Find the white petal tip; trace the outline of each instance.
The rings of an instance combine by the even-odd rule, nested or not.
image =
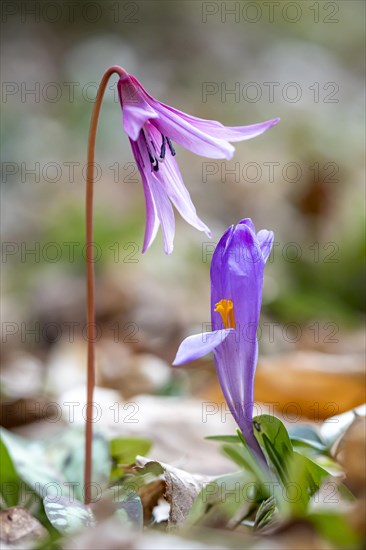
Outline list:
[[[228,151],[224,158],[227,160],[231,160],[233,157],[235,152],[235,148],[233,148],[233,150],[229,152]]]

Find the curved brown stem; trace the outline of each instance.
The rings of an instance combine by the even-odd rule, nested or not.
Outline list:
[[[92,413],[93,395],[95,383],[95,347],[96,335],[95,312],[95,285],[94,262],[93,221],[94,170],[94,164],[96,137],[101,106],[107,84],[112,74],[116,73],[121,76],[127,74],[125,70],[118,66],[111,66],[104,74],[101,80],[94,105],[89,132],[87,156],[86,189],[86,271],[87,293],[87,394],[86,411],[85,444],[84,496],[85,504],[89,504],[91,500],[92,449],[92,439],[93,435],[92,430],[93,425],[92,418]]]

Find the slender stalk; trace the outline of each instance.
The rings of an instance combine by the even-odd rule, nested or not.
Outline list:
[[[125,70],[118,66],[111,66],[104,74],[101,80],[94,105],[89,132],[87,155],[86,194],[86,273],[87,295],[87,392],[85,438],[85,458],[84,485],[85,505],[91,502],[92,451],[93,425],[92,419],[93,397],[95,382],[95,347],[96,335],[95,312],[95,284],[94,261],[94,239],[93,220],[94,174],[94,166],[95,148],[97,131],[100,111],[106,87],[110,77],[115,73],[121,76],[126,74]]]

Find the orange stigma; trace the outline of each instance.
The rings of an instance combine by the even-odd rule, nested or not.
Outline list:
[[[213,311],[220,313],[225,329],[230,328],[235,328],[234,308],[232,300],[221,299],[215,306],[215,310]]]

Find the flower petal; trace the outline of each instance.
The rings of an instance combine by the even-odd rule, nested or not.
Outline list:
[[[142,178],[146,204],[146,227],[143,252],[147,250],[155,238],[160,223],[164,238],[164,247],[167,254],[172,253],[175,227],[174,213],[169,198],[185,220],[200,231],[205,231],[210,238],[211,233],[208,227],[199,219],[189,194],[182,180],[178,166],[173,156],[168,152],[163,162],[159,162],[159,171],[153,171],[146,144],[146,139],[151,143],[151,151],[155,149],[157,157],[161,144],[161,134],[148,121],[145,126],[146,138],[140,132],[137,141],[130,140],[133,153]]]
[[[137,79],[133,76],[129,75],[128,79],[135,91],[131,94],[135,105],[141,106],[141,110],[147,113],[146,104],[148,104],[154,113],[157,113],[157,117],[148,116],[145,120],[159,118],[155,125],[160,132],[189,150],[199,155],[206,156],[212,158],[232,158],[235,148],[225,140],[217,137],[213,134],[208,134],[190,122],[190,120],[195,120],[195,117],[191,117],[182,112],[172,108],[165,104],[160,102],[148,93]]]
[[[155,239],[160,224],[154,201],[145,172],[144,164],[140,150],[141,147],[144,147],[144,143],[142,143],[142,136],[136,141],[130,140],[132,151],[141,176],[145,198],[146,212],[146,223],[144,241],[142,251],[142,253],[145,253]],[[148,168],[150,171],[150,164]]]
[[[262,230],[257,233],[257,237],[262,254],[265,263],[267,260],[271,252],[273,244],[274,238],[274,233],[271,231],[266,230]]]
[[[161,225],[164,241],[164,250],[166,254],[172,253],[174,247],[175,223],[174,212],[168,197],[157,178],[152,173],[149,179],[149,185],[156,208],[158,217]]]
[[[160,182],[168,196],[182,217],[191,225],[197,229],[206,233],[208,237],[211,237],[211,231],[200,219],[197,215],[196,210],[192,201],[190,195],[183,182],[178,165],[174,157],[168,151],[163,162],[159,163],[159,171],[155,173],[156,177]],[[148,123],[147,128],[149,136],[152,140],[155,150],[158,151],[161,146],[161,135],[156,128]]]
[[[271,119],[263,122],[249,125],[231,127],[222,125],[220,122],[212,120],[203,119],[195,117],[164,104],[160,104],[173,113],[185,119],[188,123],[197,128],[206,134],[213,135],[217,138],[231,142],[236,142],[251,139],[260,135],[265,132],[280,121],[280,118]]]
[[[218,138],[213,134],[208,134],[203,132],[197,127],[189,123],[182,117],[177,115],[160,104],[156,103],[153,108],[159,113],[159,119],[153,122],[153,123],[162,134],[166,135],[174,141],[185,148],[198,155],[211,158],[222,158],[231,159],[235,150],[235,148],[225,140]]]
[[[216,331],[197,334],[188,337],[181,343],[173,363],[174,366],[183,364],[190,361],[197,359],[211,352],[225,340],[229,334],[235,332],[234,329],[225,329]]]
[[[226,278],[227,274],[224,269],[223,262],[224,255],[226,250],[229,245],[234,230],[234,226],[230,226],[221,238],[217,245],[212,258],[210,270],[211,286],[211,318],[213,330],[220,330],[223,326],[220,314],[216,312],[214,314],[215,305],[222,299],[230,299],[226,295],[226,289],[228,285]]]
[[[131,145],[142,177],[146,202],[147,216],[145,239],[143,249],[144,252],[152,242],[155,237],[160,222],[163,234],[164,242],[164,249],[167,255],[173,251],[173,245],[175,230],[175,222],[173,210],[166,192],[164,188],[156,175],[160,172],[154,172],[151,165],[145,141],[141,132],[136,143],[132,141]]]
[[[253,408],[253,399],[254,377],[257,363],[258,347],[256,333],[258,326],[262,296],[263,275],[265,263],[252,221],[247,218],[228,230],[220,242],[212,258],[211,273],[211,305],[212,325],[214,329],[222,328],[222,322],[220,314],[214,311],[216,303],[222,299],[232,300],[237,338],[228,338],[221,347],[215,350],[215,358],[216,368],[221,386],[229,406],[240,428],[248,439],[251,439],[252,429],[251,423]]]
[[[118,91],[123,113],[123,123],[124,129],[127,134],[132,140],[136,141],[143,126],[148,120],[157,118],[159,115],[145,99],[141,92],[139,87],[135,86],[134,82],[131,76],[122,76],[118,82]]]
[[[246,225],[250,228],[253,233],[256,233],[255,227],[253,221],[249,218],[245,218],[241,220],[237,225]]]

